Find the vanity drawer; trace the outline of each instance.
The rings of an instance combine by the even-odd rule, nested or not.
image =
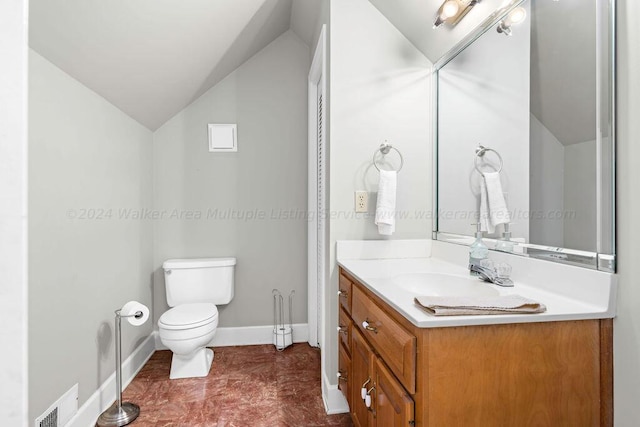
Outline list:
[[[416,371],[416,349],[417,341],[415,336],[409,332],[379,307],[363,292],[358,287],[353,287],[353,321],[372,345],[374,349],[381,357],[410,393],[415,393]]]
[[[352,322],[350,318],[342,308],[339,312],[338,334],[340,341],[345,350],[350,353],[351,340],[352,328]]]
[[[340,304],[347,313],[351,315],[352,299],[352,282],[344,275],[340,274],[339,279],[339,288],[338,297]]]

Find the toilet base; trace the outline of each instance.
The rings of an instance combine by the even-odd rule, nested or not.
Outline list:
[[[189,355],[172,354],[172,361],[169,379],[174,379],[200,377],[206,377],[210,370],[214,356],[214,353],[212,349],[204,347],[197,350],[193,353]]]

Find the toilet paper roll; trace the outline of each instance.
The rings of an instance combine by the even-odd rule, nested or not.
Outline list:
[[[136,301],[129,301],[122,307],[120,311],[120,315],[124,317],[130,324],[134,326],[138,326],[145,323],[149,317],[149,309],[145,305],[140,303]],[[125,317],[126,316],[131,316],[129,317]]]

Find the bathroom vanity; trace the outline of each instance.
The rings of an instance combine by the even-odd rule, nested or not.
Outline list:
[[[429,292],[430,284],[404,286],[396,280],[412,273],[443,280],[448,276],[464,279],[464,267],[450,261],[465,253],[466,247],[437,242],[425,243],[446,257],[382,258],[378,254],[369,259],[349,259],[354,252],[364,253],[357,243],[339,242],[339,387],[348,402],[355,426],[515,426],[538,425],[561,426],[612,426],[612,317],[615,286],[612,275],[594,271],[582,271],[593,278],[582,280],[584,299],[567,296],[576,283],[561,284],[574,267],[545,264],[566,273],[551,272],[557,279],[545,289],[530,285],[543,277],[534,277],[542,261],[521,259],[512,256],[521,277],[529,276],[530,283],[517,281],[513,289],[498,289],[499,294],[518,293],[547,305],[547,312],[540,314],[481,315],[477,316],[433,316],[425,312],[412,301],[416,295]],[[480,286],[494,286],[469,278],[470,283]],[[522,266],[531,261],[533,266]]]
[[[491,14],[433,65],[434,180],[432,240],[338,241],[338,387],[343,393],[356,426],[488,427],[537,426],[613,426],[612,342],[616,292],[615,259],[615,131],[614,100],[615,2],[531,2],[511,0]],[[478,296],[485,295],[519,295],[546,305],[547,311],[536,314],[433,316],[413,302],[417,296]],[[500,288],[468,276],[471,223],[487,220],[489,259],[512,266],[513,288]],[[497,174],[500,185],[493,191],[506,200],[509,213],[504,222],[490,212],[487,177]],[[502,27],[516,9],[530,17],[507,38]],[[571,32],[564,24],[552,25],[578,13],[582,17]],[[589,71],[576,79],[576,69]]]

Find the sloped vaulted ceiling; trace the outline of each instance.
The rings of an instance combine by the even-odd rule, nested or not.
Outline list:
[[[290,28],[292,0],[30,0],[30,46],[44,57],[150,129],[155,130],[170,118],[225,77],[248,59]]]
[[[595,139],[596,77],[595,56],[596,34],[596,6],[594,0],[535,1],[531,2],[532,9],[531,44],[531,111],[563,145],[568,145]],[[452,28],[446,25],[434,30],[432,24],[437,10],[444,0],[368,0],[420,50],[435,63],[465,35],[479,24],[495,10],[504,4],[506,0],[481,0],[457,26]]]

